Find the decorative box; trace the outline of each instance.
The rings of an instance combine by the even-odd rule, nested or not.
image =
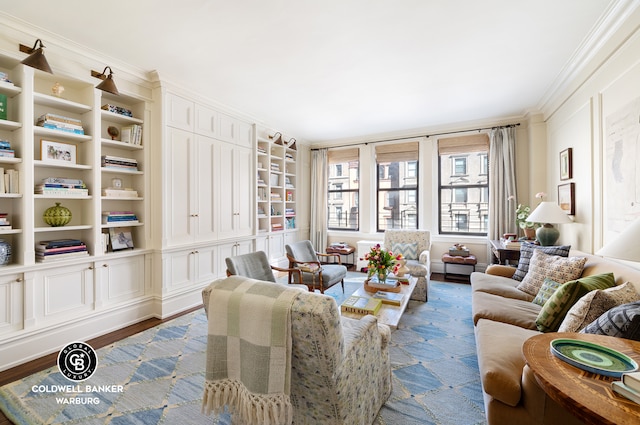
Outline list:
[[[469,249],[465,248],[462,248],[453,247],[449,248],[449,255],[452,256],[457,256],[468,257],[470,254]]]

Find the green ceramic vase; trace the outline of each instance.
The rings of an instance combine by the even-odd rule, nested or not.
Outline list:
[[[58,227],[63,226],[67,224],[71,221],[72,217],[71,211],[67,208],[63,206],[57,201],[54,206],[46,209],[43,215],[43,219],[45,223],[53,227]]]

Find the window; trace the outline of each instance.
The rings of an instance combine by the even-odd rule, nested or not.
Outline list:
[[[465,136],[442,139],[438,140],[439,160],[439,228],[441,234],[455,234],[486,235],[488,227],[488,155],[489,139],[486,133],[469,136]]]
[[[387,229],[418,229],[418,160],[419,146],[417,142],[382,145],[376,146],[377,180],[377,231],[381,232]]]
[[[359,230],[359,148],[350,148],[348,149],[330,149],[328,152],[328,180],[327,184],[328,190],[328,219],[327,227],[331,230]]]

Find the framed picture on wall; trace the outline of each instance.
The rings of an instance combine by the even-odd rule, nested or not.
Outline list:
[[[575,215],[575,190],[574,183],[568,183],[566,184],[562,184],[558,186],[558,203],[561,209],[569,215]]]
[[[568,148],[560,152],[560,180],[567,180],[572,178],[572,148]]]

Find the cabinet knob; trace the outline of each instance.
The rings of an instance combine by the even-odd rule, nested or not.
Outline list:
[[[18,282],[22,282],[24,279],[20,277],[19,277],[14,281]]]
[[[110,266],[107,264],[103,264],[102,267],[105,268]]]
[[[94,267],[93,266],[89,266],[88,269],[90,270],[94,270]]]
[[[199,217],[199,214],[191,214],[191,217]]]

